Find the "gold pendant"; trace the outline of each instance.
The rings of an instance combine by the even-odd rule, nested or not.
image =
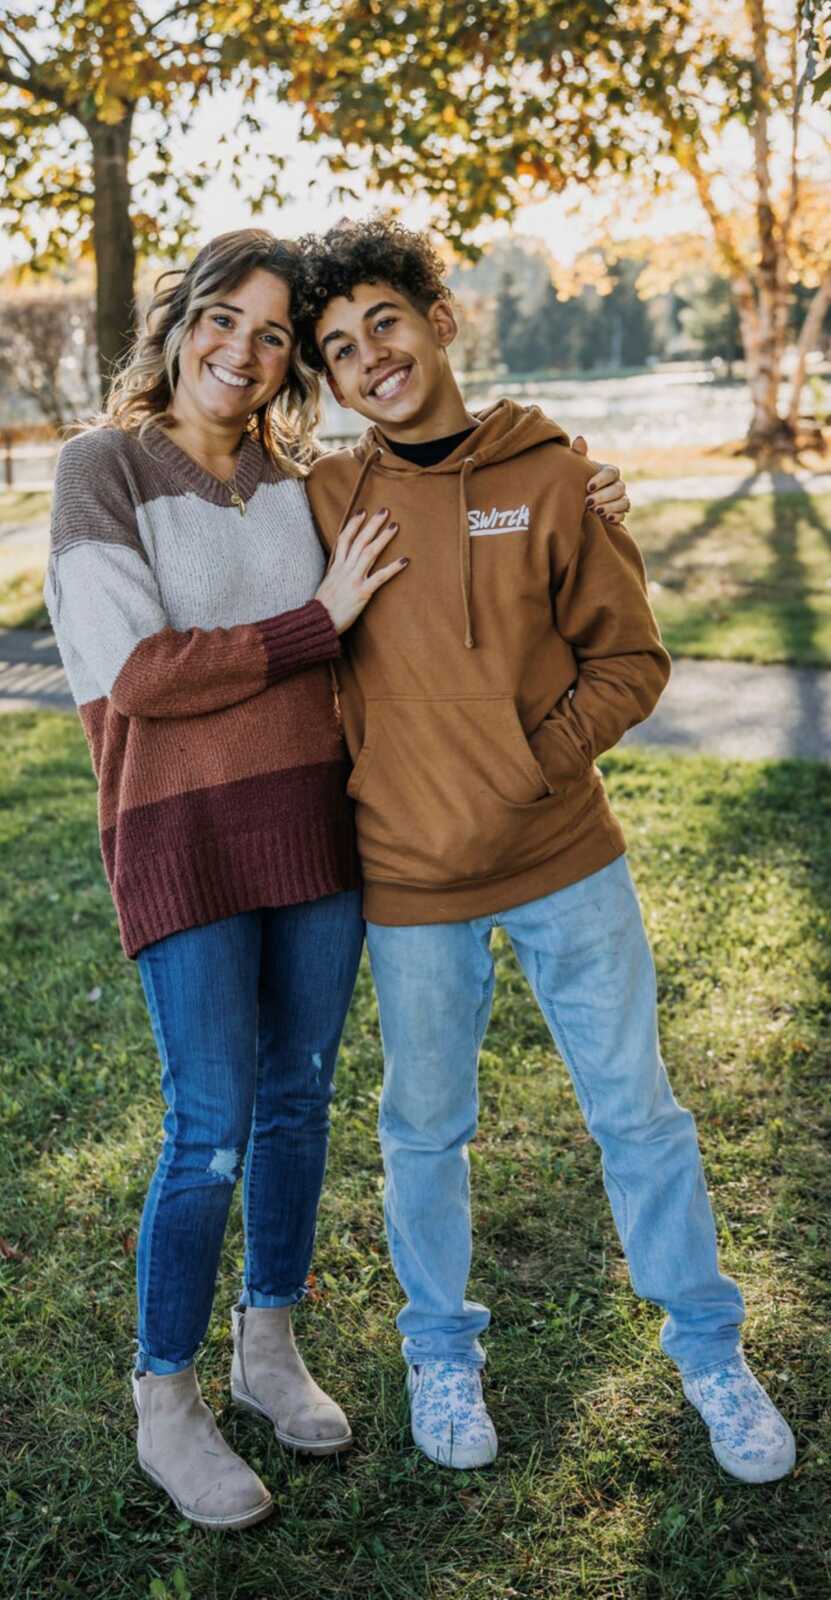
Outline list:
[[[230,493],[230,499],[231,505],[239,509],[241,515],[244,515],[246,510],[246,504],[237,490]]]

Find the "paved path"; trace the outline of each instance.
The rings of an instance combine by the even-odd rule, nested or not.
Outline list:
[[[51,632],[16,629],[0,629],[0,711],[43,709],[73,710],[73,702],[61,664],[58,650]]]
[[[686,753],[705,753],[750,759],[800,757],[831,761],[831,671],[676,658],[669,686],[649,720],[624,736],[623,744],[661,745]]]
[[[752,758],[799,756],[831,761],[831,672],[687,659],[676,661],[671,684],[649,722],[626,736],[624,743],[662,745],[680,750]],[[0,629],[0,711],[34,708],[72,709],[72,702],[51,633]],[[792,472],[644,480],[633,484],[635,507],[664,499],[713,499],[802,490],[812,493],[831,493],[831,473],[815,474],[797,468]],[[6,565],[36,565],[48,546],[48,520],[0,526],[0,578]]]
[[[681,659],[675,661],[671,682],[649,722],[626,735],[623,744],[649,744],[673,748],[684,753],[704,752],[746,758],[803,757],[831,761],[831,671]],[[44,708],[71,710],[73,705],[51,633],[0,629],[0,711]]]

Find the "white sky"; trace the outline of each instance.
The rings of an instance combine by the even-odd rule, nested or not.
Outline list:
[[[359,202],[338,200],[332,193],[336,180],[328,173],[319,146],[302,142],[298,136],[300,109],[277,106],[266,115],[268,146],[290,154],[284,173],[284,188],[290,199],[282,207],[266,206],[256,219],[277,233],[293,236],[323,228],[343,215],[359,220],[395,196],[383,197],[367,188],[357,175],[349,175],[349,185],[363,195]],[[517,216],[512,232],[541,238],[556,258],[567,264],[593,241],[606,216],[607,205],[576,187],[570,193],[527,206]],[[215,233],[250,223],[251,217],[245,201],[231,182],[217,178],[204,189],[196,212],[200,244]],[[665,235],[697,227],[702,219],[695,199],[663,200],[659,212],[634,231]],[[224,118],[218,104],[203,113],[188,141],[202,155],[205,139],[233,118],[230,96]],[[431,220],[428,203],[406,199],[401,214],[410,226],[427,226]],[[507,234],[506,225],[482,226],[482,239]],[[632,233],[631,210],[622,231]]]
[[[336,182],[322,160],[320,147],[299,140],[300,108],[277,106],[258,111],[265,124],[263,143],[266,160],[269,149],[288,155],[282,181],[288,200],[283,206],[269,204],[253,219],[245,198],[229,176],[212,179],[201,192],[196,209],[197,244],[222,231],[251,224],[252,219],[278,233],[291,237],[322,228],[344,215],[357,219],[368,215],[385,200],[368,190],[356,174],[349,177],[350,186],[361,192],[360,202],[338,200],[333,193]],[[570,195],[555,197],[522,209],[511,232],[541,238],[555,257],[566,265],[593,240],[602,225],[607,207],[576,187]],[[223,132],[233,133],[239,102],[232,92],[218,95],[202,109],[179,154],[179,165],[198,164]],[[658,215],[635,227],[637,232],[668,234],[697,226],[701,216],[694,201],[663,201]],[[402,213],[409,225],[420,227],[430,223],[428,203],[407,199]],[[14,239],[0,236],[0,272],[26,254],[15,246]],[[504,225],[481,229],[482,239],[504,235],[509,231]],[[630,212],[625,232],[633,232]]]

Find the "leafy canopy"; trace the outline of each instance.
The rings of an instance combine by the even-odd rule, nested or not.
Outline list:
[[[296,68],[288,94],[308,107],[308,132],[340,139],[346,150],[329,164],[345,173],[357,168],[360,148],[369,148],[374,182],[407,193],[420,190],[438,204],[449,240],[468,250],[471,233],[484,218],[509,217],[523,201],[563,188],[570,179],[586,182],[612,175],[662,174],[662,158],[681,160],[700,144],[703,125],[750,117],[757,95],[750,52],[722,26],[712,25],[697,0],[459,0],[387,5],[384,0],[347,0],[346,4],[318,9],[323,48]]]
[[[184,0],[165,5],[162,0],[13,0],[0,11],[0,216],[47,266],[59,263],[90,239],[94,214],[90,140],[104,128],[122,128],[133,135],[135,244],[156,254],[175,251],[188,231],[188,216],[198,190],[219,167],[224,154],[235,170],[251,156],[258,157],[256,205],[269,197],[278,199],[282,159],[272,154],[264,164],[259,125],[251,107],[258,84],[282,82],[310,38],[302,4],[259,3],[255,0]],[[175,156],[201,99],[232,83],[240,90],[239,123],[232,142],[218,138],[211,152],[185,172]]]

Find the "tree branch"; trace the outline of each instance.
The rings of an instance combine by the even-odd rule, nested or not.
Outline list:
[[[4,54],[0,54],[0,82],[10,87],[30,93],[34,92],[31,82],[28,78],[17,77],[12,69],[16,65]]]
[[[781,229],[784,249],[788,255],[791,231],[798,207],[799,195],[798,148],[801,110],[804,89],[804,78],[800,79],[798,72],[798,26],[795,22],[791,32],[789,64],[792,98],[790,165],[787,201]]]
[[[151,38],[166,23],[180,16],[197,13],[203,8],[204,0],[181,0],[181,3],[176,4],[167,11],[163,13],[153,22],[149,23],[141,37],[144,40]]]
[[[819,337],[823,321],[831,300],[831,269],[830,267],[811,301],[796,344],[796,356],[788,415],[789,426],[796,430],[808,356],[815,340]]]
[[[67,114],[76,115],[75,110],[63,89],[52,83],[46,83],[39,75],[41,69],[35,62],[36,71],[32,71],[27,78],[17,77],[10,69],[17,65],[6,56],[0,56],[0,82],[33,95],[37,99],[51,102]]]
[[[0,30],[11,40],[12,45],[23,55],[31,70],[36,71],[40,65],[23,40],[19,38],[7,21],[6,23],[0,23]]]

